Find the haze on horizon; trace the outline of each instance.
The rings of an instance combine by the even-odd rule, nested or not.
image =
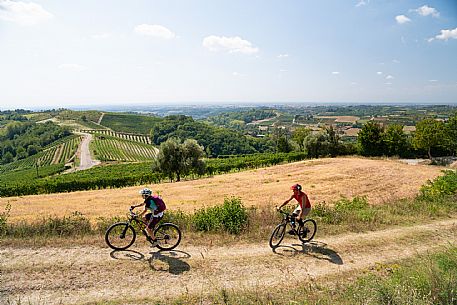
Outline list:
[[[86,107],[108,105],[201,104],[254,103],[457,103],[457,1],[381,1],[367,0],[311,2],[297,1],[185,1],[91,1],[87,0],[75,1],[42,0],[22,1],[0,0],[0,109],[70,107]]]

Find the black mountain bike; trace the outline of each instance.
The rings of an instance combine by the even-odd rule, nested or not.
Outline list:
[[[276,226],[271,235],[269,243],[270,247],[274,249],[278,247],[282,241],[286,233],[287,226],[289,223],[290,228],[289,232],[293,234],[298,236],[299,240],[305,243],[311,241],[314,237],[317,231],[317,225],[315,220],[311,219],[306,219],[300,222],[296,221],[295,223],[293,222],[295,217],[293,214],[290,214],[281,210],[278,211],[284,215],[282,222]]]
[[[125,222],[121,222],[115,223],[108,228],[105,234],[105,240],[109,247],[115,250],[125,250],[133,244],[136,238],[136,231],[132,223],[135,223],[137,228],[141,230],[146,237],[148,236],[146,230],[145,231],[146,224],[138,215],[133,212],[132,206],[129,210],[128,220]],[[157,226],[154,231],[157,242],[156,247],[162,250],[171,250],[178,246],[181,240],[181,231],[175,224],[169,223],[164,223]],[[148,240],[152,243],[148,238]]]

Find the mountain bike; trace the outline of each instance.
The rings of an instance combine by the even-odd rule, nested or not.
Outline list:
[[[133,211],[133,207],[129,208],[128,220],[125,222],[121,222],[115,223],[108,228],[105,234],[105,240],[109,247],[115,250],[126,250],[134,243],[137,235],[135,227],[139,228],[144,235],[148,237],[147,233],[145,229],[147,224],[135,213]],[[171,250],[178,246],[181,240],[181,231],[177,225],[170,223],[164,223],[157,226],[154,231],[155,236],[157,240],[157,244],[155,246],[161,250]],[[148,238],[146,239],[152,244],[151,240]]]
[[[291,229],[289,232],[293,234],[298,236],[299,240],[304,243],[311,241],[314,237],[317,231],[317,225],[315,220],[311,219],[307,219],[300,221],[295,222],[295,215],[279,210],[280,213],[283,214],[283,219],[281,223],[276,226],[271,235],[269,243],[271,248],[275,249],[279,246],[285,236],[286,232],[287,225],[289,225]]]

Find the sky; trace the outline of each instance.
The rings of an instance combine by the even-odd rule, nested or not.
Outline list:
[[[263,0],[185,0],[109,0],[42,0],[22,1],[0,0],[0,109],[31,108],[142,104],[146,105],[203,103],[210,104],[233,103],[443,103],[457,103],[457,0],[437,1],[324,0],[320,1],[290,0],[279,1]]]

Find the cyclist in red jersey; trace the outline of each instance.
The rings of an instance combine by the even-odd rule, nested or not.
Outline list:
[[[293,190],[293,193],[289,199],[285,201],[282,205],[277,208],[278,210],[280,209],[287,204],[293,199],[296,199],[299,204],[294,211],[292,215],[293,216],[295,216],[297,221],[301,224],[303,218],[309,214],[311,210],[311,204],[307,195],[307,194],[302,191],[302,186],[298,184],[293,184],[290,189]]]

